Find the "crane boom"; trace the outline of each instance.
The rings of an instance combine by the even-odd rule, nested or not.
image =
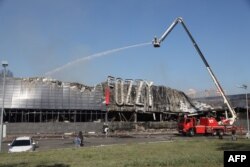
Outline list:
[[[223,121],[219,123],[224,124],[228,124],[228,122],[231,126],[235,121],[236,117],[237,117],[235,112],[226,96],[218,80],[212,70],[204,56],[200,49],[198,45],[195,41],[190,32],[185,24],[183,19],[180,17],[174,20],[174,21],[163,34],[160,39],[157,39],[156,36],[153,40],[153,43],[154,47],[160,47],[160,44],[164,41],[167,36],[174,28],[178,23],[182,23],[181,24],[185,30],[193,44],[200,57],[205,65],[208,72],[216,86],[218,90],[223,98],[224,102],[227,106],[232,116],[230,117],[232,118],[227,118]]]

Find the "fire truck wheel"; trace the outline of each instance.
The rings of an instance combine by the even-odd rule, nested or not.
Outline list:
[[[212,135],[215,136],[219,133],[215,130],[213,130]]]
[[[223,130],[219,130],[218,134],[219,136],[223,136],[224,135],[224,131]]]
[[[192,137],[194,136],[194,129],[193,128],[189,130],[189,136]]]

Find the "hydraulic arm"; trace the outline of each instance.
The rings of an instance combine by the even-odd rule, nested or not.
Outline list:
[[[236,114],[234,110],[228,100],[218,80],[215,76],[207,61],[201,51],[199,47],[192,36],[186,25],[181,17],[176,18],[174,21],[168,28],[161,37],[162,38],[157,39],[156,36],[153,40],[153,43],[154,47],[160,47],[160,44],[164,41],[167,36],[174,28],[178,23],[182,23],[181,24],[185,30],[193,44],[200,57],[205,65],[207,70],[216,86],[218,90],[223,98],[224,102],[227,106],[232,116],[230,117],[232,118],[226,118],[226,120],[219,122],[222,124],[228,124],[232,125],[235,121],[236,117]]]

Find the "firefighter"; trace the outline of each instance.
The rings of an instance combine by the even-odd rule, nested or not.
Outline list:
[[[82,131],[79,131],[78,138],[79,136],[80,142],[80,146],[83,147],[84,145],[84,139]]]
[[[232,128],[232,141],[236,141],[237,140],[236,131],[236,127],[234,125]]]

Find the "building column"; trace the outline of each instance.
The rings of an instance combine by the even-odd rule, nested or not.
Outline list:
[[[108,111],[106,111],[105,114],[105,123],[109,122],[108,121]]]
[[[137,123],[137,112],[134,112],[134,123]]]

